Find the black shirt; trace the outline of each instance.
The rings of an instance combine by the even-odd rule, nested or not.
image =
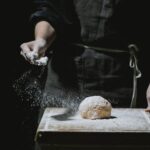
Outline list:
[[[35,0],[36,7],[35,8],[35,12],[31,15],[32,22],[36,23],[36,22],[41,20],[45,20],[51,23],[51,24],[55,29],[58,37],[61,41],[74,42],[82,42],[91,45],[106,47],[117,48],[127,47],[128,43],[135,43],[135,37],[136,37],[140,27],[139,22],[141,19],[143,13],[139,10],[139,6],[142,7],[141,3],[138,4],[139,1],[132,0]]]

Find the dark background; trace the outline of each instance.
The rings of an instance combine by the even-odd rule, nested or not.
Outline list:
[[[7,56],[7,58],[2,58],[3,60],[7,59],[7,63],[3,63],[3,72],[4,72],[2,80],[3,80],[2,88],[4,89],[2,93],[3,97],[2,104],[3,112],[2,110],[3,122],[3,131],[2,129],[3,136],[3,140],[7,144],[4,144],[4,149],[27,150],[32,150],[31,146],[33,141],[32,132],[32,127],[35,122],[30,119],[34,117],[34,111],[29,108],[28,104],[22,103],[14,91],[13,86],[14,81],[20,77],[30,66],[20,55],[20,45],[24,42],[26,42],[33,39],[33,30],[31,29],[31,25],[29,21],[29,17],[33,10],[33,0],[15,0],[13,1],[8,1],[4,4],[0,6],[4,8],[2,12],[3,16],[2,23],[4,31],[4,36],[3,34],[4,42],[3,41],[4,46],[2,56]],[[28,126],[26,126],[27,122],[29,122]],[[3,141],[2,143],[3,146]]]
[[[27,105],[20,102],[12,87],[12,83],[26,70],[30,67],[29,66],[20,55],[20,44],[33,39],[33,31],[31,28],[29,21],[29,17],[33,10],[33,5],[32,0],[16,0],[12,2],[7,2],[5,9],[3,12],[4,16],[4,20],[6,29],[5,40],[5,52],[8,60],[9,60],[7,64],[4,64],[4,73],[5,71],[4,78],[4,82],[8,81],[8,85],[6,88],[5,100],[4,105],[8,111],[8,115],[5,117],[9,124],[7,124],[7,132],[5,132],[6,139],[9,143],[9,141],[14,141],[13,144],[15,150],[21,150],[25,149],[31,150],[28,146],[30,140],[28,138],[29,134],[27,133],[25,128],[23,131],[23,126],[24,120],[28,119],[29,115],[34,117],[34,114],[29,110]],[[150,65],[149,50],[149,27],[148,23],[149,19],[149,11],[147,7],[150,6],[144,1],[137,1],[132,0],[132,5],[131,10],[126,10],[128,13],[131,12],[131,28],[132,34],[134,41],[139,45],[140,51],[138,55],[139,59],[139,65],[143,75],[138,81],[138,95],[139,93],[138,107],[146,107],[146,99],[145,95],[146,89],[150,80],[150,74],[149,72],[150,68],[149,63]],[[128,28],[129,27],[125,26],[125,32],[128,32]],[[126,13],[124,17],[126,17]],[[132,20],[134,17],[134,21]]]

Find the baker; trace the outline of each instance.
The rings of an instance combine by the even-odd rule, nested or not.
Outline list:
[[[123,32],[124,28],[127,23],[125,18],[122,19],[121,12],[123,15],[122,9],[125,2],[121,0],[112,1],[110,0],[95,0],[94,2],[91,0],[83,0],[82,2],[78,0],[66,1],[61,0],[53,2],[52,0],[38,1],[36,3],[36,11],[32,14],[31,19],[35,29],[35,40],[21,44],[21,53],[27,61],[34,65],[42,65],[47,63],[40,63],[40,59],[46,55],[46,57],[53,53],[51,58],[49,60],[47,67],[48,68],[43,99],[54,98],[60,92],[62,96],[66,96],[71,92],[86,96],[95,95],[101,95],[110,100],[112,104],[119,106],[129,106],[132,94],[132,70],[128,67],[129,60],[126,52],[131,41],[127,34]],[[149,88],[147,91],[148,107],[149,108]]]
[[[130,18],[132,15],[129,10],[133,5],[127,5],[132,2],[121,0],[54,0],[35,0],[36,6],[35,12],[31,15],[31,19],[35,32],[35,40],[21,44],[21,54],[31,65],[44,65],[47,70],[44,81],[45,81],[43,92],[43,99],[41,103],[42,106],[47,106],[64,105],[57,99],[77,98],[78,101],[83,100],[86,96],[100,95],[109,100],[113,107],[130,107],[132,98],[135,96],[133,92],[133,72],[137,72],[136,77],[140,76],[140,73],[138,69],[138,64],[134,61],[135,70],[133,71],[132,64],[129,67],[129,62],[132,63],[129,50],[129,44],[138,44],[132,42],[132,23]],[[147,91],[147,111],[150,110],[150,85]],[[45,61],[40,61],[42,57]]]

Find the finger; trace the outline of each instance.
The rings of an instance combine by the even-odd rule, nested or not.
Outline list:
[[[26,50],[25,45],[26,44],[22,44],[20,47],[21,49],[20,53],[27,61],[27,58],[25,54],[25,50],[26,52],[25,48]]]
[[[32,52],[34,59],[37,59],[39,56],[39,47],[35,45],[33,49],[33,52]]]
[[[27,57],[26,53],[24,53],[21,49],[20,54],[22,55],[24,59],[30,63],[32,61]]]
[[[21,51],[20,50],[20,55],[22,55],[25,59],[26,61],[27,59],[27,58],[25,54]]]
[[[34,59],[37,60],[44,57],[45,55],[45,51],[44,50],[39,48],[40,47],[35,47],[32,53]]]
[[[44,42],[46,41],[42,39],[38,39],[37,41],[36,39],[33,50],[35,58],[36,59],[40,58],[41,57],[45,56],[45,50],[44,46],[46,42]]]
[[[31,60],[32,60],[31,50],[30,49],[27,45],[28,44],[23,44],[20,46],[22,50],[21,53],[22,55],[26,57],[26,59]]]
[[[34,64],[33,61],[32,61],[27,57],[26,56],[21,50],[20,54],[25,58],[26,62],[27,60],[30,64]]]
[[[21,52],[20,53],[25,59],[27,61],[31,64],[34,64],[32,55],[32,51],[30,49],[26,44],[23,44],[19,47],[21,47]]]
[[[27,53],[30,52],[30,48],[26,45],[28,44],[26,44],[25,43],[20,46],[20,47],[23,53]]]
[[[145,112],[149,112],[150,114],[150,108],[149,107],[145,109]]]

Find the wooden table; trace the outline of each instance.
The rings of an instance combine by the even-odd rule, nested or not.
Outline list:
[[[117,150],[128,150],[132,149],[141,150],[150,150],[150,113],[146,113],[143,109],[121,109],[113,108],[111,118],[107,119],[89,120],[81,118],[79,113],[71,114],[68,109],[62,108],[46,108],[38,128],[37,133],[35,139],[40,149],[45,150],[53,149],[66,150],[96,150],[100,149],[105,150],[109,150],[113,148]]]

